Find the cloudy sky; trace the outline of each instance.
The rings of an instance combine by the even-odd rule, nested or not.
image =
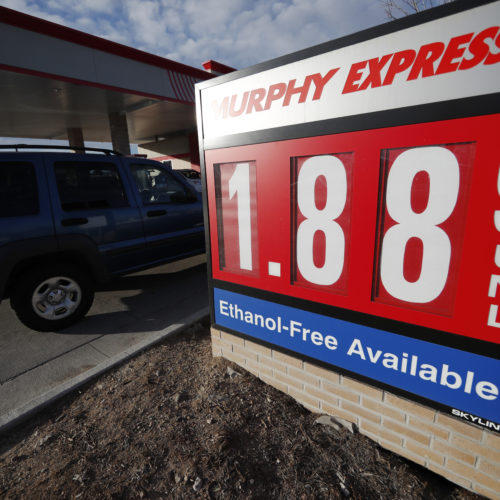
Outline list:
[[[380,0],[36,0],[0,0],[1,5],[143,50],[199,68],[204,60],[213,59],[239,69],[382,23],[387,21]]]

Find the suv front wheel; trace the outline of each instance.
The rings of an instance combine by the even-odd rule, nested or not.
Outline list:
[[[94,294],[90,281],[86,274],[69,264],[53,264],[47,267],[31,269],[20,276],[11,297],[11,304],[21,322],[32,329],[40,331],[54,331],[67,327],[81,319],[89,310],[93,302]]]

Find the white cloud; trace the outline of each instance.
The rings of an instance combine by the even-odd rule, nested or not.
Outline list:
[[[65,12],[71,17],[75,14],[94,12],[97,13],[105,13],[110,14],[114,11],[118,4],[117,0],[51,0],[39,3],[39,8],[44,9],[45,8],[51,10]]]
[[[346,2],[342,0],[297,0],[274,4],[265,0],[230,2],[224,3],[217,9],[211,0],[202,5],[194,0],[188,0],[183,11],[186,24],[195,43],[183,44],[180,39],[175,42],[175,49],[168,52],[166,56],[192,62],[212,58],[240,68],[317,44],[383,21],[383,12],[374,7],[373,1],[365,0]]]
[[[5,0],[0,3],[0,4],[5,7],[24,12],[26,12],[27,7],[27,3],[26,0]]]
[[[210,57],[240,68],[320,43],[383,21],[383,13],[373,1],[361,0],[346,2],[342,0],[297,0],[272,4],[266,0],[230,2],[217,3],[211,0],[203,4],[194,0],[188,0],[183,11],[186,27],[190,32],[194,43],[181,43],[183,39],[176,39],[175,49],[167,51],[167,56],[196,64]],[[157,45],[157,51],[162,49]]]

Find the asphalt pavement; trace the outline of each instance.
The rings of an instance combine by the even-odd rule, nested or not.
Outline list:
[[[19,322],[6,300],[0,304],[0,431],[5,430],[60,397],[167,336],[176,333],[209,314],[208,299],[206,256],[202,255],[131,275],[117,278],[97,291],[93,305],[86,317],[79,323],[59,332],[36,332],[27,328]]]

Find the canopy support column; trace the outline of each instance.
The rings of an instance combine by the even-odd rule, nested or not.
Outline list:
[[[81,128],[67,128],[67,134],[69,145],[70,148],[84,148],[84,144],[83,133]],[[74,150],[77,151],[76,149]]]
[[[114,150],[124,155],[130,155],[131,153],[126,114],[119,112],[110,112],[108,115],[109,119],[112,143],[112,146]]]

